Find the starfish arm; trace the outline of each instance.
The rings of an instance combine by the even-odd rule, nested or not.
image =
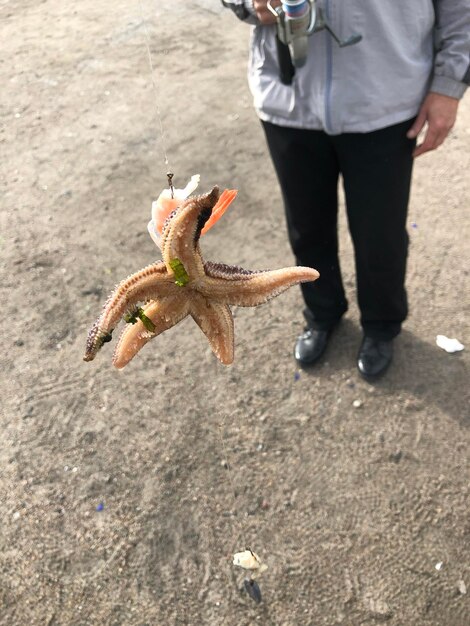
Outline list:
[[[152,323],[154,327],[150,332],[140,319],[134,324],[130,324],[125,328],[120,337],[113,356],[113,363],[116,368],[121,369],[141,350],[146,343],[166,330],[175,325],[188,315],[189,311],[188,299],[179,295],[165,297],[158,301],[151,301],[143,310],[145,315]]]
[[[178,293],[179,288],[175,285],[173,277],[169,275],[163,261],[149,266],[130,276],[120,283],[108,299],[100,316],[89,331],[86,346],[84,361],[92,361],[104,343],[110,340],[112,332],[125,313],[133,313],[139,304],[154,299]]]
[[[300,266],[268,271],[259,271],[251,272],[240,268],[216,263],[205,262],[206,277],[198,284],[198,291],[203,295],[220,303],[239,306],[257,306],[280,294],[292,286],[299,283],[313,281],[319,277],[319,273],[314,269]]]
[[[197,324],[206,336],[214,353],[221,362],[226,365],[230,365],[233,361],[234,357],[234,329],[233,318],[230,309],[227,305],[212,301],[202,297],[194,297],[191,301],[191,306],[190,313]]]
[[[213,208],[216,204],[219,197],[218,187],[214,187],[210,193],[188,199],[181,204],[179,208],[170,215],[163,226],[161,244],[162,256],[169,273],[173,273],[172,261],[178,260],[183,266],[190,281],[201,277],[204,273],[204,267],[198,245],[198,241],[203,227],[211,215]]]

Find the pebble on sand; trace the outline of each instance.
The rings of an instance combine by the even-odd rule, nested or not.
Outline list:
[[[461,351],[464,349],[464,345],[459,342],[456,338],[449,338],[444,335],[436,335],[436,345],[444,350],[449,353],[453,353]]]
[[[458,590],[460,594],[465,595],[467,592],[467,588],[465,583],[463,579],[462,579],[458,581]]]

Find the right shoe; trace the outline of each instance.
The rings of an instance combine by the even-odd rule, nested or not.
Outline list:
[[[311,328],[307,328],[303,334],[299,336],[296,342],[294,352],[294,356],[299,365],[304,366],[310,366],[317,362],[325,352],[332,330],[320,330]]]
[[[364,336],[359,350],[357,364],[359,371],[363,378],[371,380],[376,379],[383,375],[390,365],[392,361],[393,353],[393,340],[380,340]]]

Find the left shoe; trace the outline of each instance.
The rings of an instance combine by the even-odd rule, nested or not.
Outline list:
[[[383,340],[375,339],[365,335],[359,350],[357,364],[360,374],[366,379],[375,379],[383,375],[390,365],[392,361],[393,353],[393,340]]]
[[[320,330],[311,328],[307,328],[304,333],[297,338],[294,350],[294,356],[299,366],[304,367],[310,366],[316,363],[323,355],[327,347],[329,339],[331,335],[332,329],[326,330]]]

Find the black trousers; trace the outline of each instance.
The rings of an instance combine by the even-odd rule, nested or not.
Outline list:
[[[298,264],[312,267],[320,271],[320,278],[315,283],[304,283],[301,287],[306,306],[305,315],[309,326],[319,329],[332,329],[348,308],[342,281],[338,253],[337,215],[338,211],[338,177],[342,174],[346,201],[348,222],[355,253],[357,294],[364,334],[379,339],[391,339],[399,333],[408,312],[405,277],[408,243],[406,224],[413,160],[412,153],[416,142],[406,138],[406,133],[412,124],[412,120],[369,133],[347,133],[332,137],[321,131],[288,128],[262,122],[268,145],[282,190],[290,242]]]

